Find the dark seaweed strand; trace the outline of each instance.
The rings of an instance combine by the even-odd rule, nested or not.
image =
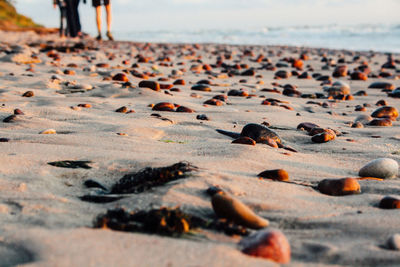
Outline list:
[[[166,167],[155,168],[147,167],[136,173],[128,174],[123,177],[112,187],[111,192],[113,194],[136,193],[140,193],[145,191],[153,187],[163,185],[171,181],[181,179],[186,177],[188,175],[185,173],[193,171],[198,169],[194,166],[187,162],[180,162]]]

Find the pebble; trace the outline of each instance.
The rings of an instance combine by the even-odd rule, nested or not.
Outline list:
[[[291,259],[291,252],[290,243],[282,232],[278,230],[272,229],[266,229],[258,231],[251,235],[242,239],[239,244],[242,248],[242,252],[246,254],[251,256],[264,258],[273,261],[277,263],[284,264],[289,263]]]
[[[199,91],[203,91],[208,92],[212,91],[210,87],[208,85],[204,84],[196,84],[192,86],[191,89],[192,90]]]
[[[253,229],[260,229],[269,226],[269,221],[257,215],[247,206],[240,201],[232,197],[225,193],[220,193],[216,194],[212,197],[212,206],[214,211],[219,218],[223,218],[233,222],[240,225]]]
[[[330,129],[323,129],[324,132],[316,134],[312,136],[311,141],[315,143],[325,143],[334,140],[336,137],[336,135],[334,131]]]
[[[400,209],[400,199],[389,196],[385,196],[380,202],[379,204],[379,208],[384,209]]]
[[[17,115],[11,115],[3,119],[3,122],[7,123],[11,123],[17,121]]]
[[[337,66],[333,72],[332,76],[336,78],[342,77],[346,77],[348,73],[348,67],[345,65],[340,65],[342,66]]]
[[[397,161],[394,160],[389,158],[380,158],[373,160],[368,163],[360,169],[359,174],[359,176],[364,177],[374,177],[386,179],[387,178],[393,178],[397,177],[398,173],[399,166],[397,162]]]
[[[121,107],[116,110],[115,111],[115,112],[122,113],[127,113],[128,112],[128,108],[125,106],[123,106]]]
[[[356,178],[343,178],[341,179],[325,179],[318,183],[318,189],[321,193],[333,196],[341,196],[355,194],[359,194],[361,191],[360,186]]]
[[[371,115],[372,117],[377,118],[388,118],[394,121],[395,121],[399,114],[398,110],[394,107],[388,106],[384,106],[375,110]]]
[[[52,129],[48,129],[46,130],[42,131],[38,134],[56,134],[56,130]]]
[[[367,124],[370,126],[374,126],[385,127],[392,126],[392,121],[389,119],[381,118],[383,119],[374,119]]]
[[[162,102],[157,104],[152,108],[152,110],[157,111],[167,111],[171,112],[175,111],[175,107],[174,104],[166,102]]]
[[[201,115],[198,115],[197,114],[196,119],[201,120],[205,120],[206,121],[211,120],[204,114],[199,114]]]
[[[188,113],[192,113],[196,112],[194,110],[184,106],[179,106],[176,110],[176,112]]]
[[[260,177],[268,179],[270,179],[278,181],[289,181],[289,174],[283,169],[275,169],[273,170],[266,170],[258,174],[257,176]]]
[[[215,99],[210,99],[206,101],[205,100],[204,104],[218,106],[222,106],[223,104],[223,102],[219,100]]]
[[[379,89],[394,90],[395,88],[393,84],[388,82],[375,82],[371,84],[368,88]]]
[[[27,91],[21,96],[26,97],[33,97],[34,96],[34,92],[32,91]]]
[[[298,130],[304,130],[308,132],[310,132],[312,128],[319,127],[319,125],[309,122],[302,122],[304,123],[300,123],[297,127]]]
[[[138,86],[142,88],[147,88],[151,89],[155,91],[159,91],[161,90],[160,85],[158,82],[152,81],[148,81],[147,80],[139,82]]]
[[[363,114],[358,116],[357,116],[355,120],[353,121],[355,122],[359,122],[363,124],[367,124],[368,123],[373,119],[370,115]]]
[[[386,244],[387,248],[393,250],[400,251],[400,234],[394,234],[387,240]]]
[[[355,72],[351,73],[351,80],[357,80],[366,81],[368,78],[366,74],[362,72],[358,71],[353,71]]]

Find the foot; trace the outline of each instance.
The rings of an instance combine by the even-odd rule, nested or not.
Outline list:
[[[110,31],[107,31],[106,36],[107,34],[107,36],[110,41],[114,41],[114,39]]]
[[[96,40],[101,41],[102,39],[102,37],[100,33],[96,38]]]

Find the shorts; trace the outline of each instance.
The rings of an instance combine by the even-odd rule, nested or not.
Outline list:
[[[110,4],[110,0],[92,0],[92,5],[95,7],[103,5],[108,5]]]

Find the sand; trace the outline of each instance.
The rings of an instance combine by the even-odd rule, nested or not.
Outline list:
[[[0,33],[0,118],[4,119],[19,107],[24,113],[11,123],[0,122],[0,138],[8,138],[9,142],[1,143],[0,180],[0,267],[20,264],[24,266],[276,266],[274,262],[245,255],[238,249],[239,236],[228,236],[220,232],[200,230],[189,236],[174,238],[153,234],[120,232],[107,229],[92,229],[95,217],[117,206],[132,210],[179,206],[185,212],[209,219],[215,219],[209,196],[204,193],[210,185],[218,185],[253,209],[257,214],[270,221],[270,227],[281,230],[289,240],[292,252],[291,266],[399,266],[400,253],[386,249],[384,245],[390,236],[399,232],[400,218],[397,210],[378,209],[378,202],[386,195],[400,196],[400,183],[398,179],[360,181],[362,194],[339,197],[324,195],[309,186],[259,179],[256,174],[269,169],[284,169],[290,174],[290,180],[312,186],[327,178],[358,177],[359,169],[374,158],[387,157],[399,161],[400,141],[399,122],[393,121],[393,127],[377,127],[351,128],[350,124],[359,115],[373,113],[377,100],[384,99],[393,107],[400,108],[398,99],[389,97],[379,89],[366,89],[374,81],[390,81],[397,89],[400,83],[394,76],[384,79],[370,78],[366,81],[353,81],[346,77],[332,79],[346,81],[351,87],[351,94],[364,89],[368,96],[354,96],[354,100],[330,102],[326,99],[299,98],[261,91],[265,88],[284,90],[272,83],[297,85],[302,94],[323,93],[321,82],[314,79],[303,80],[293,76],[289,79],[275,80],[273,71],[256,69],[257,76],[221,76],[221,68],[213,68],[211,72],[189,70],[195,65],[215,64],[218,56],[231,52],[233,59],[223,61],[229,64],[244,63],[256,68],[266,64],[254,61],[261,53],[274,64],[284,57],[298,58],[303,50],[311,57],[304,63],[313,67],[309,74],[318,73],[332,75],[333,67],[323,71],[322,52],[336,61],[344,54],[350,71],[361,64],[352,60],[357,54],[368,63],[373,73],[379,73],[381,65],[386,62],[386,55],[378,53],[341,51],[290,47],[270,47],[256,46],[151,44],[144,50],[145,44],[122,42],[99,44],[90,39],[84,40],[85,47],[96,48],[69,53],[56,52],[62,59],[55,61],[40,50],[48,40],[50,45],[74,45],[76,41],[58,40],[55,35],[39,36],[32,33]],[[139,194],[130,194],[117,202],[99,204],[81,201],[79,197],[94,191],[83,186],[84,180],[93,179],[109,187],[126,174],[149,166],[156,167],[166,166],[180,161],[188,161],[201,169],[188,178],[172,182]],[[216,129],[239,132],[245,124],[268,122],[286,144],[298,151],[294,152],[261,144],[251,145],[231,144],[232,138],[217,133]],[[157,74],[149,79],[155,81],[161,77],[170,79],[160,84],[170,84],[179,78],[186,80],[186,85],[175,85],[182,91],[168,94],[137,86],[143,79],[127,74],[131,87],[108,79],[137,63],[139,54],[152,58],[149,63],[139,63],[137,71]],[[295,129],[300,122],[311,122],[346,133],[327,143],[314,144],[307,132]],[[204,106],[203,102],[218,94],[226,94],[229,90],[243,88],[255,96],[250,98],[230,96],[223,106]],[[184,113],[153,111],[149,105],[161,102],[171,102],[193,109],[196,113]],[[89,160],[91,169],[72,169],[55,167],[46,163],[62,160]],[[211,92],[194,91],[189,88],[202,79],[211,80]],[[292,110],[277,106],[260,104],[265,99],[259,96],[287,101]],[[370,104],[364,112],[355,112],[355,105]],[[136,112],[123,114],[114,111],[123,106]],[[22,51],[17,60],[7,53],[12,49]],[[210,121],[195,119],[199,114],[206,114]],[[160,66],[160,57],[170,57],[164,63],[171,66]],[[21,97],[28,90],[35,92],[33,97]],[[96,63],[107,63],[110,67],[96,68]],[[53,128],[57,134],[38,134]],[[75,71],[76,75],[64,75],[66,69]],[[186,69],[180,74],[172,75],[172,70]],[[309,102],[329,103],[327,108]],[[76,107],[80,104],[90,104],[92,108]],[[245,50],[252,51],[253,55],[243,56]],[[155,117],[156,112],[169,121]],[[78,67],[66,67],[72,62]],[[125,66],[122,60],[130,60]],[[55,74],[59,80],[51,79]]]

